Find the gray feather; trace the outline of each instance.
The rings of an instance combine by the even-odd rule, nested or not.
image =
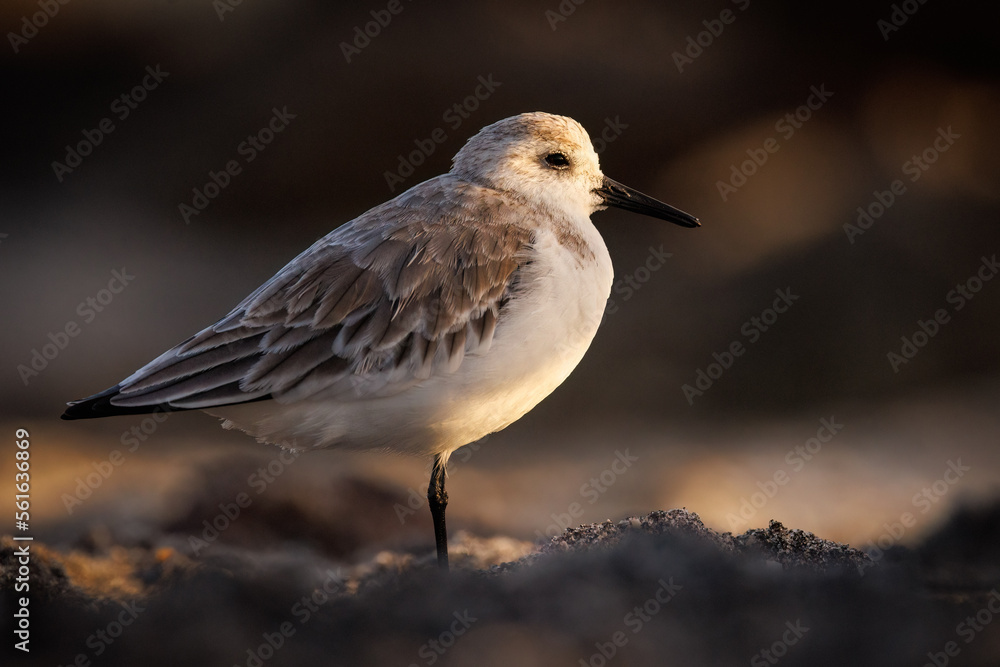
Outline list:
[[[487,354],[503,308],[516,286],[518,271],[527,261],[533,235],[525,228],[490,212],[519,202],[506,201],[504,193],[462,182],[450,174],[430,180],[366,213],[316,242],[215,324],[162,355],[123,382],[121,394],[111,400],[122,407],[161,404],[186,408],[204,408],[270,397],[285,403],[322,396],[324,400],[346,400],[395,394],[435,375],[455,372],[467,356]]]

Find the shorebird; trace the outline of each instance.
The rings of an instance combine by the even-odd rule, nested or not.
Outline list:
[[[448,569],[445,478],[450,453],[516,421],[564,381],[586,352],[601,322],[613,280],[611,257],[589,215],[612,206],[693,228],[701,223],[694,217],[604,176],[587,131],[572,118],[537,112],[510,117],[483,128],[459,150],[448,173],[427,180],[335,229],[303,252],[217,322],[159,356],[116,385],[91,397],[67,403],[64,420],[195,409],[223,418],[223,427],[240,429],[262,441],[301,451],[332,447],[394,451],[434,457],[427,497],[434,526],[438,564]]]

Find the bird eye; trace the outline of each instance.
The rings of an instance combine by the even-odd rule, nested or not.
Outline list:
[[[565,154],[556,152],[558,153],[549,153],[544,159],[547,164],[552,167],[558,169],[564,169],[570,166],[569,160]]]

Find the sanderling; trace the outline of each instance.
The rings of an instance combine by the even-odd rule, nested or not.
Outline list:
[[[198,408],[224,419],[223,427],[241,429],[261,441],[299,450],[335,447],[390,450],[434,457],[428,494],[440,567],[448,568],[445,478],[450,453],[516,421],[562,383],[584,355],[600,325],[613,280],[612,260],[589,215],[611,205],[688,227],[700,226],[696,218],[604,176],[587,132],[574,119],[543,113],[527,113],[496,122],[473,136],[455,156],[450,172],[424,182],[348,222],[314,243],[219,321],[167,351],[110,389],[67,405],[64,420]]]

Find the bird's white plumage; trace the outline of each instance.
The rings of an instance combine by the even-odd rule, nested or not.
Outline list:
[[[242,429],[261,440],[297,449],[344,447],[442,455],[511,424],[554,390],[580,361],[598,329],[614,276],[606,246],[588,217],[606,203],[598,189],[606,182],[587,132],[573,119],[538,112],[511,117],[483,129],[457,153],[451,173],[428,180],[335,230],[300,255],[220,321],[155,359],[111,390],[95,397],[118,410],[198,408],[224,418],[226,427]]]
[[[595,257],[586,261],[561,244],[554,233],[540,229],[524,274],[524,291],[510,300],[502,313],[488,353],[467,355],[456,372],[438,374],[391,396],[349,401],[305,401],[289,404],[268,401],[213,408],[206,411],[227,418],[226,426],[239,428],[265,441],[297,448],[339,446],[362,449],[376,448],[418,454],[447,454],[490,433],[503,429],[524,415],[563,382],[584,355],[598,329],[613,279],[610,256],[595,228],[585,238]]]
[[[499,313],[496,330],[487,351],[471,350],[453,372],[439,372],[399,392],[357,400],[306,400],[293,403],[270,401],[213,408],[208,412],[226,418],[226,426],[240,428],[265,441],[297,448],[327,447],[376,448],[419,454],[447,454],[516,421],[562,383],[582,358],[598,329],[612,284],[613,270],[605,244],[588,217],[601,202],[591,192],[602,183],[598,160],[585,130],[574,120],[542,114],[526,114],[484,129],[456,157],[452,177],[510,195],[492,203],[489,213],[501,226],[527,230],[530,238],[517,271],[516,283]],[[548,169],[541,159],[554,151],[570,154],[578,171],[571,176]],[[483,220],[469,217],[460,223],[477,228]],[[443,195],[446,200],[456,195],[446,189]]]
[[[612,286],[613,270],[607,249],[589,216],[609,205],[691,227],[700,226],[694,217],[603,176],[590,139],[580,124],[566,117],[531,112],[502,120],[481,130],[456,154],[450,173],[427,180],[336,229],[312,245],[216,323],[164,353],[112,388],[69,404],[63,418],[78,419],[167,410],[202,409],[264,441],[299,450],[338,447],[391,450],[435,456],[428,492],[439,566],[448,568],[445,479],[449,455],[455,450],[516,421],[562,383],[580,361],[598,330]]]

